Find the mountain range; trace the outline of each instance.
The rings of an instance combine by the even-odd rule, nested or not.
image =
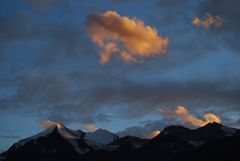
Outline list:
[[[59,123],[31,137],[21,140],[10,147],[7,151],[0,154],[0,161],[194,161],[213,161],[217,160],[224,161],[238,160],[240,152],[240,130],[222,125],[214,122],[196,129],[191,129],[181,126],[167,126],[162,132],[152,139],[144,139],[132,136],[120,137],[110,131],[103,129],[97,129],[96,131],[87,133],[80,130],[72,130]]]

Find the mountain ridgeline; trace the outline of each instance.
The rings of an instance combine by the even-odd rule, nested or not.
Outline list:
[[[115,134],[103,129],[99,129],[94,132],[86,133],[80,130],[73,130],[67,128],[61,124],[58,124],[49,128],[42,132],[29,138],[24,139],[14,144],[5,152],[0,155],[0,160],[3,161],[194,161],[214,161],[212,160],[226,161],[239,160],[240,155],[240,130],[232,128],[216,123],[210,123],[198,129],[190,129],[180,126],[171,126],[167,127],[157,136],[150,140],[131,136],[119,137]]]

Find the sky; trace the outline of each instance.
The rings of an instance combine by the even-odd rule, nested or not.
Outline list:
[[[240,31],[239,11],[240,1],[235,0],[136,0],[18,0],[0,0],[0,7],[0,143],[0,151],[7,150],[13,143],[43,130],[42,122],[46,121],[59,122],[70,128],[91,131],[100,128],[107,129],[120,135],[133,135],[146,138],[155,131],[160,131],[169,125],[181,125],[193,128],[203,126],[209,122],[214,121],[238,128],[240,127],[240,47],[239,43]]]

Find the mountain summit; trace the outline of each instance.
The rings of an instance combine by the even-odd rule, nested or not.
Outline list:
[[[204,141],[217,137],[230,136],[236,133],[237,131],[237,129],[231,128],[215,122],[211,123],[209,123],[204,126],[197,129],[189,129],[185,127],[181,126],[170,126],[165,128],[162,132],[162,134],[170,134],[186,140],[193,141],[197,142]]]
[[[0,155],[0,161],[18,161],[20,160],[29,161],[91,161],[95,160],[102,161],[167,161],[180,161],[178,160],[191,161],[193,160],[198,161],[210,161],[215,160],[228,161],[235,160],[235,158],[239,156],[240,142],[240,132],[238,129],[232,128],[216,123],[210,123],[200,128],[194,129],[189,129],[182,126],[170,126],[165,128],[161,133],[151,140],[143,139],[131,136],[120,138],[115,134],[105,129],[99,129],[93,132],[86,133],[80,130],[73,130],[68,128],[61,124],[56,124],[43,131],[31,137],[21,140],[13,145],[5,152]]]
[[[119,137],[115,134],[107,130],[103,129],[97,129],[96,131],[92,132],[86,133],[85,139],[88,140],[95,141],[93,142],[104,144],[109,144],[117,140],[118,138]]]

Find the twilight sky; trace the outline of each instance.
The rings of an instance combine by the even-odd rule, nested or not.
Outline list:
[[[99,128],[104,128],[122,135],[134,135],[146,138],[152,131],[161,130],[167,125],[178,124],[190,127],[199,127],[210,121],[217,121],[229,126],[240,127],[240,44],[240,20],[239,0],[128,0],[0,0],[0,7],[0,144],[0,151],[4,151],[15,142],[43,130],[42,122],[49,120],[62,123],[71,128],[79,128],[85,131],[89,131]]]

